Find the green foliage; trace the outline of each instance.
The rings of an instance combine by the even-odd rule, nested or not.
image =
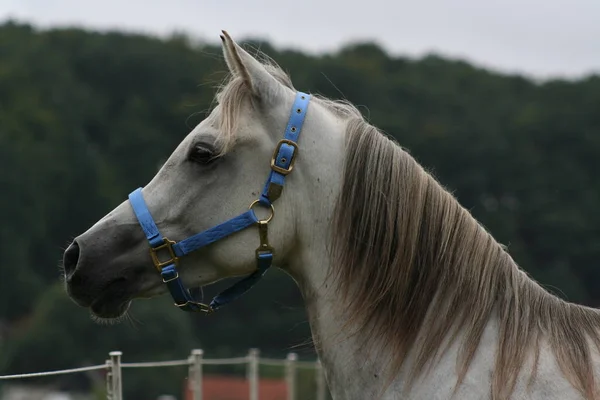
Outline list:
[[[99,34],[75,29],[38,31],[26,25],[7,23],[0,27],[0,219],[0,321],[8,322],[10,335],[0,352],[1,373],[28,372],[103,362],[109,350],[121,349],[127,362],[185,357],[193,346],[204,347],[207,358],[244,355],[249,347],[258,347],[265,356],[282,357],[293,347],[304,358],[314,358],[308,325],[298,289],[288,275],[272,270],[258,287],[210,320],[177,312],[166,298],[135,303],[132,314],[144,323],[102,326],[92,323],[86,311],[69,302],[58,283],[61,249],[72,238],[125,199],[130,190],[148,181],[189,130],[204,117],[225,69],[219,46],[193,44],[179,35],[166,40],[120,33]],[[293,51],[276,51],[266,44],[259,46],[290,72],[297,88],[358,103],[370,121],[394,137],[443,182],[502,243],[506,243],[513,257],[536,279],[567,299],[595,306],[600,302],[599,234],[600,172],[600,76],[572,82],[560,81],[537,83],[520,76],[504,76],[432,55],[416,60],[390,56],[373,43],[356,43],[336,53],[315,57]],[[180,394],[185,370],[148,370],[125,371],[126,392],[134,398],[149,398],[162,391]],[[89,379],[65,380],[67,387],[89,386]],[[207,289],[207,297],[227,283]]]

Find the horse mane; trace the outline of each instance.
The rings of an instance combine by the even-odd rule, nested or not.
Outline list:
[[[499,320],[499,339],[490,391],[493,400],[511,397],[525,359],[533,354],[534,360],[530,383],[536,374],[541,340],[547,340],[565,377],[589,400],[598,399],[592,367],[589,338],[600,351],[600,314],[597,310],[563,301],[545,290],[520,269],[503,247],[405,150],[366,121],[353,105],[345,101],[335,101],[313,94],[315,100],[347,122],[345,154],[341,189],[332,220],[335,229],[331,239],[331,273],[339,287],[342,304],[358,334],[367,340],[382,338],[387,353],[391,354],[389,379],[393,379],[413,351],[408,387],[439,355],[441,345],[446,339],[446,350],[463,332],[456,388],[462,382],[474,357],[485,327],[493,316]],[[216,113],[224,146],[225,153],[235,142],[236,121],[245,102],[251,101],[249,91],[241,78],[230,74],[215,97],[221,109]],[[294,89],[290,78],[277,64],[263,55],[262,61],[269,72],[285,86]]]
[[[547,340],[563,373],[587,399],[596,399],[597,394],[592,367],[589,339],[600,349],[600,315],[597,310],[566,302],[547,292],[520,269],[501,245],[428,173],[406,151],[361,118],[348,118],[343,179],[332,225],[336,227],[332,240],[332,273],[338,281],[343,306],[360,336],[366,338],[381,337],[387,353],[391,354],[390,369],[391,378],[400,370],[410,351],[414,351],[408,387],[438,355],[440,345],[446,338],[448,348],[460,332],[464,334],[459,355],[459,371],[456,389],[462,382],[473,359],[486,325],[493,315],[499,320],[499,339],[492,379],[491,399],[510,398],[526,356],[534,355],[534,364],[530,384],[536,372],[541,340]]]

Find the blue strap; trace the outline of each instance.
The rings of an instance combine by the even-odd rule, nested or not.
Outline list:
[[[249,210],[244,213],[227,221],[200,233],[194,235],[177,243],[173,247],[175,254],[179,257],[188,254],[205,246],[246,228],[257,223],[258,219],[253,210]]]
[[[169,291],[176,305],[178,305],[182,310],[189,311],[204,311],[206,307],[201,304],[185,287],[178,273],[174,264],[170,264],[162,269],[161,276]]]
[[[257,223],[258,219],[255,212],[251,209],[242,214],[214,227],[188,238],[173,245],[173,250],[178,257],[194,251]],[[206,306],[199,302],[191,292],[185,288],[174,263],[161,268],[161,276],[176,304],[184,311],[206,311]],[[253,286],[264,274],[271,264],[272,253],[258,255],[257,261],[257,271],[238,282],[215,297],[211,303],[219,307],[239,297]],[[140,187],[129,195],[130,203],[146,237],[153,248],[164,244],[164,240],[157,227],[145,202]]]
[[[156,247],[163,244],[164,240],[157,227],[149,211],[142,194],[142,188],[138,188],[129,194],[129,200],[135,214],[144,233],[152,248]]]
[[[244,213],[207,230],[192,236],[173,245],[173,249],[178,257],[185,255],[257,223],[258,219],[253,210],[249,210]],[[153,248],[163,244],[164,240],[157,227],[153,219],[145,202],[140,187],[129,195],[129,200],[139,222],[150,244]]]
[[[257,255],[257,270],[223,291],[213,298],[209,306],[213,312],[222,306],[235,300],[240,297],[253,287],[264,275],[272,263],[273,256],[272,252],[268,252]],[[205,311],[205,306],[197,300],[191,292],[186,289],[176,269],[174,263],[163,268],[161,274],[163,280],[176,304],[184,311]]]
[[[272,263],[273,256],[272,252],[268,252],[257,255],[257,270],[250,275],[237,282],[232,286],[215,296],[209,306],[214,310],[216,310],[222,306],[238,298],[254,286],[264,275]]]
[[[297,92],[295,100],[292,107],[284,135],[284,139],[292,142],[297,143],[299,137],[304,123],[311,95],[301,92]],[[281,190],[277,191],[272,191],[272,185],[278,185],[281,189],[285,182],[285,174],[272,169],[262,191],[260,198],[260,202],[265,205],[269,205],[279,197]],[[292,145],[280,142],[274,165],[283,169],[287,170],[296,154],[296,148]]]

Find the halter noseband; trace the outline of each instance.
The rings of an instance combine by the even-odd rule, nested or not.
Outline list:
[[[185,311],[192,311],[210,313],[241,296],[260,280],[271,265],[274,251],[268,240],[268,224],[274,216],[273,202],[281,196],[286,176],[292,171],[298,151],[297,141],[305,118],[311,95],[297,91],[283,139],[278,142],[271,159],[271,170],[260,197],[252,203],[247,211],[227,221],[178,242],[173,241],[161,235],[142,196],[141,187],[129,194],[129,201],[150,246],[150,253],[152,260],[173,298],[176,306]],[[255,224],[258,225],[260,244],[256,251],[257,270],[236,283],[213,298],[208,306],[196,300],[198,290],[189,290],[185,288],[177,270],[180,258],[188,254]],[[259,221],[253,209],[256,205],[268,206],[271,212],[268,218]],[[166,258],[159,258],[159,251],[166,252]]]

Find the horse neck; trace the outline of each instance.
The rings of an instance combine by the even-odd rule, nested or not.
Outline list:
[[[335,283],[328,278],[329,266],[325,242],[315,225],[313,239],[307,251],[297,257],[290,265],[290,269],[294,278],[298,284],[303,296],[315,347],[323,367],[330,390],[334,398],[349,399],[368,399],[375,398],[374,394],[377,387],[377,377],[381,372],[381,367],[371,348],[362,346],[356,338],[340,335],[340,323],[343,317],[339,309],[339,300],[336,295]]]
[[[478,383],[475,388],[470,385],[463,385],[460,392],[454,393],[454,387],[456,383],[456,361],[460,351],[459,344],[462,340],[462,335],[458,333],[458,339],[428,370],[424,380],[419,380],[409,388],[405,385],[411,372],[412,357],[410,353],[399,373],[391,380],[386,379],[386,374],[389,370],[387,363],[390,355],[386,348],[386,343],[379,341],[374,337],[366,338],[358,335],[352,335],[355,327],[351,324],[340,329],[347,317],[341,307],[336,283],[329,277],[330,260],[328,256],[326,240],[318,232],[326,232],[327,227],[314,226],[312,240],[306,251],[300,253],[290,265],[290,269],[303,295],[315,348],[323,367],[329,388],[334,399],[370,399],[387,400],[396,399],[405,389],[409,389],[406,398],[435,398],[443,394],[444,398],[449,398],[453,395],[466,400],[484,397],[488,395],[490,381],[488,371],[494,357],[494,344],[497,340],[497,320],[493,318],[485,328],[485,332],[482,338],[482,348],[474,358],[474,382]]]
[[[386,393],[396,393],[402,389],[406,367],[410,372],[410,360],[392,383],[385,378],[387,369],[386,344],[370,336],[367,341],[362,335],[351,335],[355,328],[351,323],[343,326],[346,316],[340,305],[339,294],[334,279],[329,274],[332,263],[329,248],[332,227],[331,222],[340,190],[345,140],[344,135],[345,125],[339,121],[328,117],[324,113],[307,121],[302,142],[302,159],[310,162],[299,161],[294,177],[295,192],[290,198],[296,224],[295,229],[299,236],[298,245],[286,258],[286,270],[297,282],[304,299],[315,347],[323,366],[330,389],[335,398],[350,399],[374,399],[380,397],[382,388],[387,388]],[[448,383],[447,379],[455,379],[456,353],[451,349],[435,367],[434,376],[438,375],[437,383],[452,387],[454,382]],[[437,387],[430,383],[422,387]]]
[[[331,221],[340,188],[344,149],[343,124],[339,120],[335,120],[325,114],[308,121],[303,135],[302,158],[311,161],[303,163],[299,159],[294,178],[294,187],[298,188],[290,198],[293,205],[299,244],[287,258],[285,269],[297,282],[304,299],[315,347],[323,366],[327,381],[334,398],[351,399],[372,399],[376,391],[381,385],[377,378],[381,373],[382,367],[371,348],[362,346],[355,338],[339,335],[339,325],[342,318],[339,308],[335,285],[328,275],[330,268],[330,258],[328,251]]]

